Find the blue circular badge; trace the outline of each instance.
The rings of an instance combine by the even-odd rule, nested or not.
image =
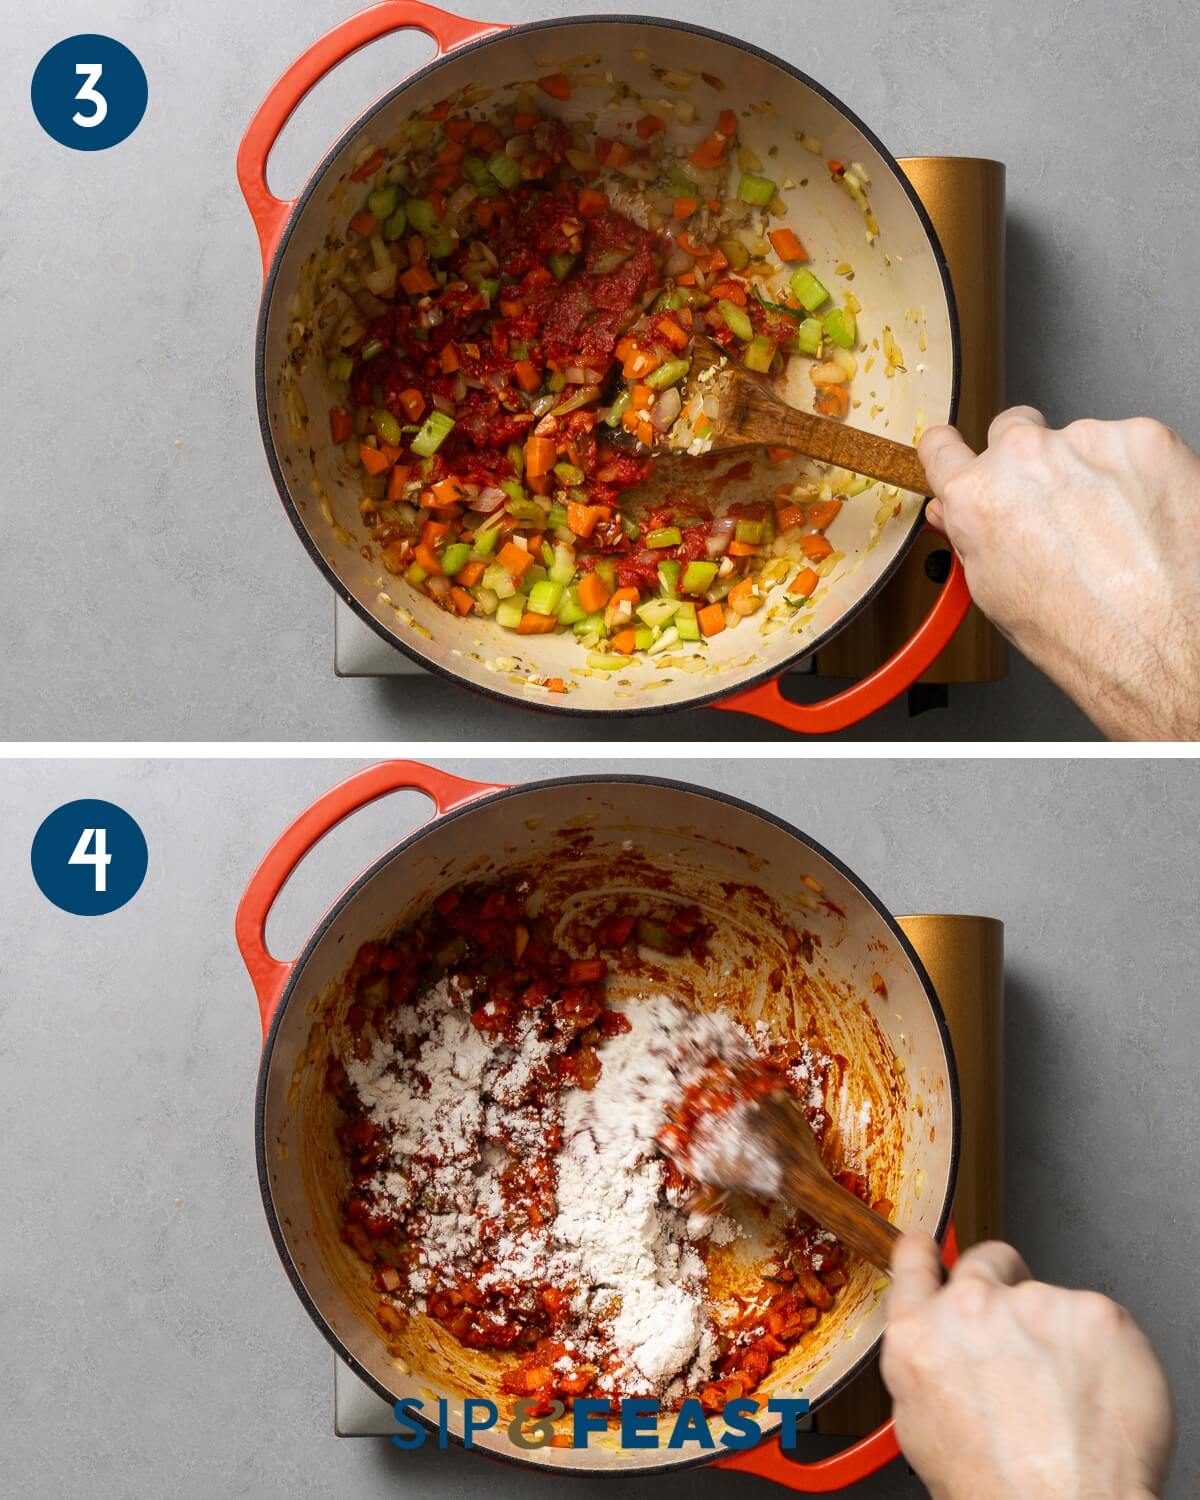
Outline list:
[[[84,799],[61,805],[44,820],[34,838],[31,853],[32,874],[45,897],[62,910],[81,916],[105,915],[122,907],[138,892],[148,868],[147,842],[137,822],[123,809],[105,800]]]
[[[53,139],[72,149],[88,151],[106,149],[126,139],[138,126],[146,109],[148,94],[146,75],[135,54],[115,39],[97,34],[77,34],[58,43],[43,56],[34,73],[31,88],[32,107],[41,126]]]

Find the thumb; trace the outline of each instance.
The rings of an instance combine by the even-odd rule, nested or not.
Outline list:
[[[954,427],[941,426],[930,429],[923,434],[918,445],[918,453],[935,499],[942,499],[947,485],[954,476],[974,461],[976,455]]]

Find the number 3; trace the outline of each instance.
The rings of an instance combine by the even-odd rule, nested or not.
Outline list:
[[[98,894],[106,892],[107,867],[111,862],[112,856],[107,852],[106,841],[106,828],[84,828],[68,861],[72,865],[93,865],[95,872],[95,889]],[[88,852],[89,842],[93,845],[92,852]]]
[[[95,86],[102,76],[102,64],[81,63],[76,65],[75,72],[86,79],[75,96],[76,100],[86,102],[94,106],[93,112],[89,115],[84,115],[77,110],[72,117],[73,123],[80,127],[89,128],[97,126],[106,118],[108,111],[108,103],[104,96],[97,91]]]

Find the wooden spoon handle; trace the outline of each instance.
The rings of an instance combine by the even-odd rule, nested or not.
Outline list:
[[[931,493],[925,473],[915,448],[785,404],[745,382],[746,399],[735,426],[740,443],[761,444],[792,449],[808,457],[840,466],[899,488],[925,495]]]
[[[889,1271],[893,1249],[902,1232],[874,1211],[834,1179],[823,1175],[819,1177],[799,1164],[785,1167],[785,1189],[790,1200],[799,1203],[807,1214],[836,1237],[849,1249],[883,1271]]]

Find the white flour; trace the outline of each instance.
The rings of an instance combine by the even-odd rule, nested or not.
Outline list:
[[[610,1365],[596,1382],[599,1390],[676,1396],[703,1383],[710,1375],[717,1348],[706,1305],[707,1269],[689,1234],[688,1218],[664,1193],[665,1164],[655,1142],[670,1105],[707,1061],[753,1056],[749,1036],[729,1017],[698,1014],[661,995],[619,1006],[632,1028],[599,1044],[601,1074],[593,1090],[546,1088],[551,1046],[534,1035],[532,1020],[515,1048],[481,1034],[445,980],[398,1014],[399,1034],[377,1044],[368,1061],[346,1060],[347,1076],[372,1119],[383,1128],[392,1161],[370,1186],[406,1215],[406,1229],[421,1261],[408,1283],[417,1297],[438,1285],[473,1276],[482,1287],[530,1296],[537,1283],[574,1289],[567,1338],[580,1360]],[[542,1148],[552,1127],[561,1124],[562,1145],[552,1161],[557,1170],[556,1217],[538,1229],[512,1217],[502,1190],[502,1172]],[[732,1219],[702,1226],[720,1244],[738,1232]]]

